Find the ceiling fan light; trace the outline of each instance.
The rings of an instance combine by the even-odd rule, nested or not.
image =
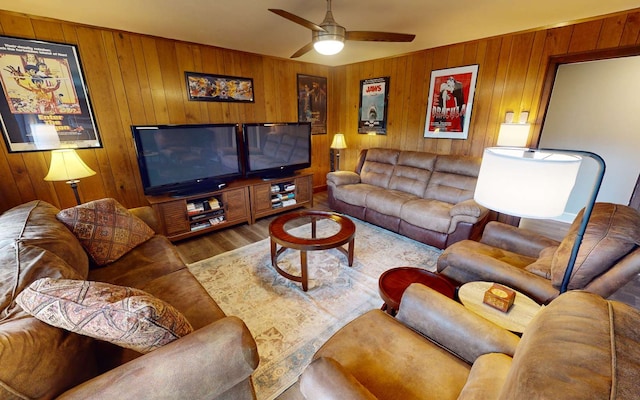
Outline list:
[[[333,55],[338,53],[342,50],[344,46],[344,42],[339,40],[329,39],[318,39],[314,44],[314,49],[319,53],[323,55]]]

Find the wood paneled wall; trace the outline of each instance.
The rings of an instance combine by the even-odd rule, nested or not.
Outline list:
[[[529,121],[535,124],[530,143],[536,143],[544,110],[539,110],[548,58],[552,56],[639,44],[640,9],[563,27],[502,36],[425,50],[394,58],[382,59],[333,68],[165,39],[0,11],[0,34],[11,36],[77,44],[103,145],[103,149],[81,150],[80,155],[97,174],[81,181],[79,187],[83,201],[112,196],[129,208],[146,204],[141,187],[130,128],[134,124],[173,123],[290,121],[297,119],[296,77],[298,73],[328,77],[328,134],[313,136],[313,159],[314,187],[323,187],[329,167],[329,146],[334,132],[344,132],[349,148],[342,151],[341,169],[353,169],[360,149],[372,147],[384,147],[481,156],[483,148],[495,144],[499,125],[506,111],[530,111]],[[468,140],[427,139],[423,137],[430,72],[438,69],[479,63],[479,73]],[[50,159],[50,152],[10,153],[3,144],[0,148],[0,175],[3,184],[0,193],[0,212],[25,201],[43,199],[62,208],[76,204],[71,189],[63,182],[44,182]],[[254,79],[256,103],[216,103],[187,101],[183,71],[191,71],[249,77]],[[390,86],[387,135],[370,136],[357,133],[360,79],[390,76]]]
[[[98,174],[81,180],[79,187],[81,198],[85,201],[112,196],[128,208],[147,204],[142,191],[130,126],[141,124],[280,122],[297,121],[297,96],[296,81],[298,73],[310,75],[329,77],[329,67],[257,55],[171,40],[0,11],[0,34],[73,44],[77,45],[103,147],[99,149],[79,150],[80,157]],[[0,195],[0,212],[18,204],[35,199],[42,199],[62,208],[76,205],[72,190],[63,182],[46,182],[42,180],[48,171],[50,152],[8,153],[3,142],[0,146],[0,176],[3,180]],[[253,78],[255,103],[196,102],[188,100],[184,75],[185,70]],[[314,186],[322,186],[329,167],[328,151],[330,135],[314,135],[312,139]]]
[[[546,105],[542,100],[549,57],[606,49],[617,49],[640,44],[640,10],[636,10],[594,19],[566,26],[495,37],[426,50],[398,57],[377,60],[333,68],[331,74],[333,94],[340,93],[338,97],[332,97],[334,117],[337,123],[335,130],[344,133],[349,148],[341,152],[341,169],[352,170],[355,166],[360,150],[372,147],[379,147],[481,156],[484,148],[495,144],[500,124],[508,111],[513,111],[517,120],[520,111],[530,111],[528,121],[533,125],[529,144],[536,147]],[[479,69],[468,140],[438,139],[425,139],[423,136],[431,70],[478,64]],[[390,76],[390,90],[388,106],[388,127],[386,135],[369,136],[357,133],[360,79]]]

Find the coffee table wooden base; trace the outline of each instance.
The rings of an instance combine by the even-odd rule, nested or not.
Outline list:
[[[335,248],[341,252],[347,257],[348,265],[352,267],[354,256],[355,224],[349,219],[339,214],[330,212],[304,210],[280,216],[270,223],[269,229],[271,248],[271,263],[275,270],[284,277],[295,282],[301,283],[303,291],[308,291],[308,272],[307,251],[322,250]],[[301,275],[297,276],[285,271],[278,266],[278,257],[288,249],[300,250]],[[291,235],[285,228],[286,223],[299,218],[311,218],[311,238],[303,238]],[[319,219],[330,219],[339,224],[340,228],[336,234],[328,237],[318,238],[316,224]],[[348,244],[348,249],[342,248],[344,244]]]

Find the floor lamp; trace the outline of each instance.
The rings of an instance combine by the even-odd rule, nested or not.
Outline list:
[[[347,147],[345,139],[344,134],[340,133],[338,133],[334,135],[333,140],[330,146],[330,148],[337,151],[336,158],[337,156],[337,170],[340,170],[340,150],[342,149],[346,149]]]
[[[81,203],[77,187],[80,178],[91,176],[97,173],[86,165],[79,156],[74,149],[61,149],[52,151],[51,163],[48,174],[44,178],[45,181],[64,181],[71,186],[75,196],[78,205],[82,204]]]
[[[605,168],[604,160],[598,154],[582,151],[551,149],[537,149],[494,147],[485,149],[475,191],[474,198],[479,204],[498,212],[525,218],[549,218],[559,216],[564,212],[568,198],[574,186],[583,156],[590,158],[598,162],[598,172],[582,218],[560,289],[560,293],[566,292],[581,243],[604,176]]]

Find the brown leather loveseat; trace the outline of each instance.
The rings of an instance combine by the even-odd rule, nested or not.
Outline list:
[[[489,210],[475,202],[473,196],[480,166],[480,158],[466,156],[440,155],[434,153],[376,148],[361,151],[359,163],[355,171],[335,171],[327,174],[328,201],[331,208],[337,211],[377,225],[424,243],[443,249],[460,240],[479,237],[489,217]]]
[[[114,261],[102,267],[90,267],[88,256],[76,236],[56,216],[60,210],[44,201],[33,201],[14,208],[0,215],[0,399],[72,398],[137,399],[167,398],[202,399],[255,399],[251,376],[258,363],[256,343],[244,323],[239,318],[226,316],[186,267],[174,247],[164,236],[156,235],[141,222],[151,237]],[[63,278],[82,283],[87,280],[140,289],[171,305],[187,319],[194,331],[143,355],[135,351],[44,323],[27,313],[16,301],[18,295],[31,289],[33,281],[41,282],[42,278]],[[130,211],[152,227],[157,226],[153,212],[148,206]],[[48,307],[57,307],[59,303],[53,302]]]
[[[307,399],[435,399],[439,400],[468,399],[557,399],[626,400],[637,399],[640,389],[640,311],[625,304],[606,300],[596,294],[580,291],[571,291],[561,295],[538,313],[525,329],[521,338],[476,315],[460,304],[425,286],[413,283],[405,293],[396,319],[378,310],[372,310],[343,327],[316,352],[314,360],[301,376],[299,389]]]

